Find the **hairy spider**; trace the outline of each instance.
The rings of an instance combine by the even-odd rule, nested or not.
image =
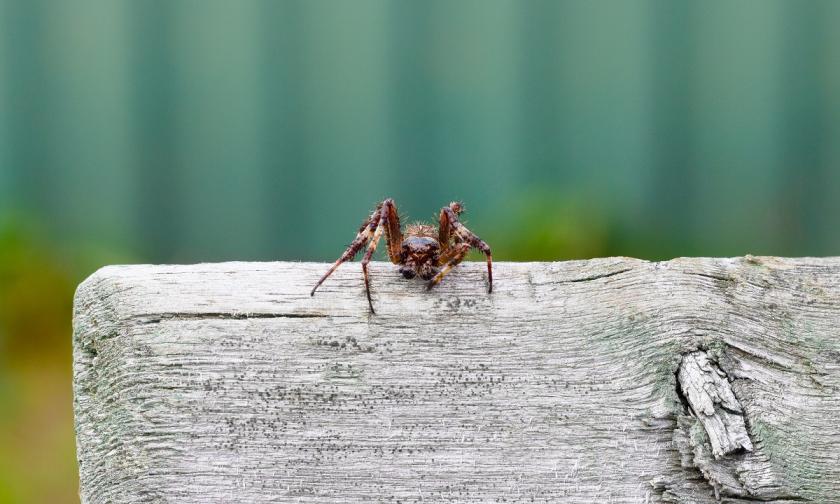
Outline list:
[[[364,276],[367,297],[371,313],[375,313],[371,298],[368,265],[384,230],[388,247],[388,255],[392,263],[400,265],[399,271],[407,280],[417,276],[428,281],[427,290],[437,285],[449,271],[463,260],[471,248],[477,248],[486,255],[488,275],[488,293],[492,292],[492,260],[490,247],[460,222],[458,216],[464,209],[461,203],[453,202],[441,209],[438,228],[424,224],[414,224],[407,226],[403,235],[394,201],[389,198],[378,204],[373,212],[362,224],[355,238],[341,256],[320,279],[311,291],[312,297],[318,288],[342,263],[352,260],[365,245],[370,243],[361,263]]]

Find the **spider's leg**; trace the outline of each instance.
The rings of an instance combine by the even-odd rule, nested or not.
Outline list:
[[[394,201],[390,198],[382,201],[378,224],[374,232],[367,250],[361,263],[363,271],[367,297],[371,313],[375,313],[372,303],[370,288],[370,281],[367,267],[378,245],[383,230],[385,231],[389,257],[392,263],[397,264],[401,261],[400,253],[402,238],[397,210]]]
[[[372,237],[380,221],[381,211],[380,207],[377,208],[370,217],[364,221],[355,238],[341,256],[319,280],[313,288],[310,294],[313,296],[318,287],[343,263],[352,259],[365,245]]]
[[[460,253],[462,247],[466,247],[468,251],[471,247],[470,245],[462,241],[458,241],[457,238],[454,243],[452,243],[440,253],[434,266],[443,267],[448,263]]]
[[[439,283],[443,278],[447,274],[458,264],[462,261],[469,251],[472,246],[466,242],[462,242],[449,249],[447,254],[441,255],[441,262],[446,261],[443,267],[427,284],[427,289],[429,290]]]
[[[371,313],[375,313],[372,303],[370,288],[370,283],[368,269],[368,265],[377,246],[383,230],[385,222],[384,219],[380,219],[361,263],[363,272],[367,299],[368,300]],[[387,210],[383,205],[382,213],[384,214]]]
[[[442,208],[441,212],[439,233],[442,248],[443,246],[443,238],[447,239],[452,238],[456,243],[460,242],[464,242],[484,253],[487,261],[488,281],[488,293],[492,293],[492,259],[491,250],[488,244],[482,240],[459,221],[458,215],[464,210],[460,203],[454,202],[448,206]]]
[[[450,221],[446,211],[449,207],[442,208],[439,216],[438,239],[440,247],[440,251],[441,255],[440,264],[444,263],[449,259],[443,259],[443,256],[447,254],[451,250],[452,240]]]
[[[396,206],[393,200],[389,198],[383,202],[382,207],[381,221],[384,228],[388,247],[388,252],[389,258],[393,264],[399,264],[401,261],[401,245],[403,240],[403,236],[400,227],[400,222]]]

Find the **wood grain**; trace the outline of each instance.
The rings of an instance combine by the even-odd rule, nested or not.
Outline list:
[[[585,503],[840,502],[840,259],[745,258],[685,259],[656,263],[624,258],[548,263],[496,263],[493,294],[487,295],[484,265],[464,263],[431,293],[420,282],[403,280],[389,263],[371,265],[376,316],[368,314],[359,264],[346,264],[311,298],[308,291],[328,265],[308,263],[230,263],[183,266],[122,266],[102,268],[77,289],[74,320],[74,395],[81,498],[83,503],[190,502]]]

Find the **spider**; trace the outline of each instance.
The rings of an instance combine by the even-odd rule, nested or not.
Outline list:
[[[460,222],[458,216],[465,210],[461,203],[453,202],[441,209],[438,228],[422,223],[407,225],[404,235],[401,229],[396,206],[393,200],[389,198],[380,203],[362,224],[355,238],[341,256],[320,279],[311,291],[312,297],[318,288],[342,263],[352,260],[363,247],[369,243],[361,264],[364,277],[367,298],[371,313],[375,313],[371,299],[368,266],[384,229],[386,237],[389,258],[393,264],[400,265],[399,271],[405,279],[411,279],[417,276],[427,281],[427,290],[440,283],[447,273],[464,259],[471,248],[475,248],[486,254],[488,278],[488,293],[492,293],[492,260],[490,247]]]

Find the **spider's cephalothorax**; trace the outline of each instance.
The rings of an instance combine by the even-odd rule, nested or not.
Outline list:
[[[440,282],[451,269],[462,261],[471,248],[477,248],[486,255],[488,272],[488,293],[492,291],[492,260],[490,247],[461,223],[458,216],[463,210],[463,206],[456,201],[441,209],[438,228],[423,224],[414,224],[407,226],[404,235],[401,229],[395,204],[392,199],[385,199],[363,223],[353,241],[341,256],[320,279],[312,290],[312,296],[323,282],[342,263],[353,259],[357,253],[369,243],[361,264],[364,276],[367,297],[371,312],[374,312],[370,292],[370,282],[367,268],[383,231],[385,232],[388,249],[388,255],[392,263],[401,265],[399,271],[405,278],[410,279],[416,276],[428,281],[427,288],[431,288]]]

